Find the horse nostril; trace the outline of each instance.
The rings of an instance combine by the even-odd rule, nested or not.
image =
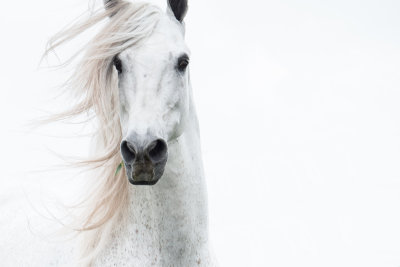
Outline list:
[[[167,145],[165,141],[161,139],[157,139],[148,145],[147,150],[148,155],[150,159],[154,162],[159,162],[165,159],[167,155]]]
[[[136,150],[134,146],[130,143],[126,141],[123,141],[121,144],[121,153],[123,158],[126,163],[132,163],[134,160],[136,156]]]

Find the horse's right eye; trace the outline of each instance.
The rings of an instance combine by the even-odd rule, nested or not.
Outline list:
[[[114,57],[113,62],[114,65],[119,75],[122,71],[122,63],[120,59],[118,57]]]

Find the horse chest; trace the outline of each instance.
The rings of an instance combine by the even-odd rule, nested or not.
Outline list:
[[[153,187],[145,192],[131,192],[135,196],[131,201],[131,209],[128,211],[124,220],[120,225],[116,225],[111,237],[111,241],[95,262],[95,266],[210,266],[209,261],[208,248],[207,244],[206,219],[201,207],[194,209],[192,201],[186,197],[185,200],[165,195],[161,192],[156,192]]]
[[[205,241],[198,231],[189,231],[187,227],[180,225],[174,226],[167,222],[167,225],[161,225],[157,224],[153,221],[144,221],[144,224],[131,224],[120,228],[115,231],[109,246],[107,246],[96,261],[94,266],[192,266],[210,266],[208,263],[208,253]]]

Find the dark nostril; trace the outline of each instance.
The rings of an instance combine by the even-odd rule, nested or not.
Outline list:
[[[134,161],[136,155],[136,151],[133,145],[130,143],[126,141],[123,141],[121,144],[121,153],[123,158],[126,163],[130,163]]]
[[[154,141],[147,147],[148,156],[153,162],[157,162],[161,161],[165,159],[167,154],[167,145],[165,141],[161,139],[158,139]]]

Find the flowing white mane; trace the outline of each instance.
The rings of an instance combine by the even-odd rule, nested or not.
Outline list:
[[[84,212],[72,226],[79,231],[85,240],[80,256],[82,263],[89,262],[103,246],[115,220],[119,219],[128,202],[128,183],[124,169],[116,174],[116,170],[122,159],[118,149],[122,138],[118,110],[118,99],[117,74],[113,66],[113,58],[126,48],[137,46],[150,35],[160,19],[162,12],[159,8],[145,3],[130,3],[123,1],[116,1],[106,9],[102,8],[95,12],[88,18],[77,23],[68,29],[58,34],[50,41],[46,54],[61,45],[102,21],[108,19],[107,23],[91,41],[88,46],[82,48],[75,56],[81,53],[84,56],[66,85],[79,102],[64,113],[57,115],[54,119],[68,119],[83,114],[94,114],[93,119],[97,128],[95,140],[96,146],[92,157],[77,164],[96,170],[99,176],[92,188],[92,192],[88,193],[85,199],[81,204],[86,207]]]

